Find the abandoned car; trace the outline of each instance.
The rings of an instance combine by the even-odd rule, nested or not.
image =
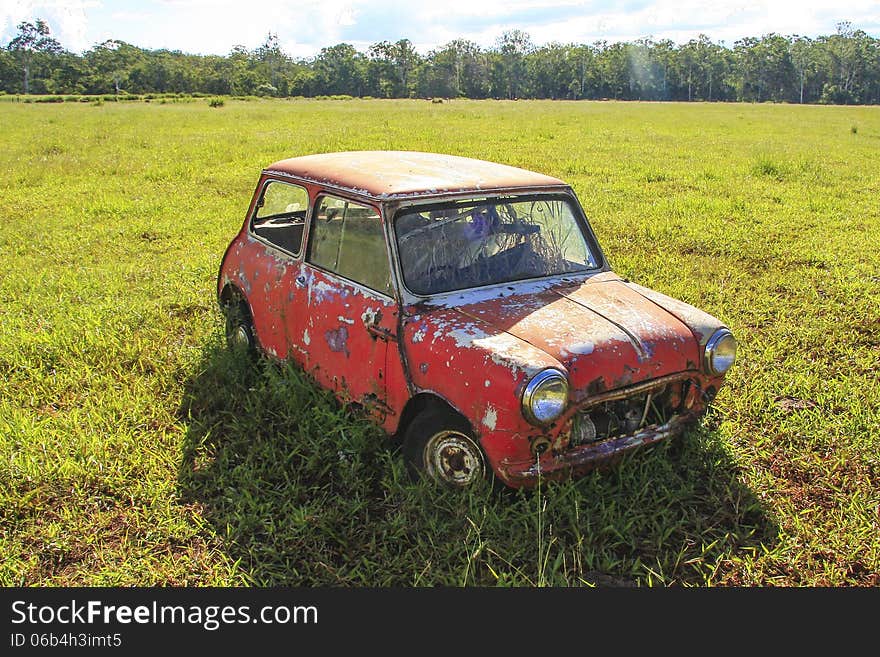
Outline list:
[[[389,434],[401,439],[408,468],[450,486],[465,487],[487,476],[513,487],[534,486],[538,480],[579,474],[632,449],[675,435],[705,411],[734,361],[737,341],[720,321],[694,307],[621,278],[610,269],[572,188],[559,179],[513,167],[455,156],[413,152],[367,151],[310,155],[278,161],[263,170],[242,227],[225,252],[218,276],[218,293],[230,345],[296,363],[345,402],[360,404]]]

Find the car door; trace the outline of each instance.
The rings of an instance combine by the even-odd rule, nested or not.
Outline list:
[[[305,350],[302,342],[307,305],[307,292],[303,284],[304,276],[302,257],[303,234],[309,206],[309,195],[305,188],[287,181],[268,179],[264,184],[251,218],[249,233],[253,240],[251,244],[253,269],[249,280],[251,305],[254,310],[254,325],[258,339],[264,350],[275,357],[291,359],[305,365]]]
[[[308,298],[308,316],[305,339],[308,369],[319,382],[335,391],[343,399],[360,403],[383,421],[389,410],[386,399],[390,367],[392,376],[399,377],[400,361],[396,347],[389,350],[389,344],[397,342],[398,306],[393,297],[389,254],[379,213],[375,207],[324,194],[316,200],[310,228],[306,270]]]

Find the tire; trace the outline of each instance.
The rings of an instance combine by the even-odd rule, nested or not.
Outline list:
[[[426,477],[446,487],[465,489],[492,475],[482,449],[474,438],[468,424],[463,418],[447,411],[435,409],[426,409],[412,421],[405,433],[403,451],[408,470],[413,478]]]
[[[225,332],[227,345],[231,351],[242,351],[252,357],[256,355],[257,349],[252,319],[246,302],[239,297],[233,297],[225,307]]]

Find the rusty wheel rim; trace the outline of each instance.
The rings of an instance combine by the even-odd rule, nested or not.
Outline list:
[[[427,441],[424,452],[424,461],[427,473],[434,479],[444,484],[456,487],[466,487],[483,478],[485,473],[485,463],[481,450],[468,436],[460,432],[449,430],[436,433]]]
[[[250,347],[250,337],[247,328],[242,325],[238,325],[235,329],[232,335],[232,341],[233,345],[241,347]]]

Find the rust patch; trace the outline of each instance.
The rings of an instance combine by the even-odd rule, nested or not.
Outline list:
[[[359,151],[308,155],[275,162],[266,168],[266,172],[291,176],[325,186],[331,186],[350,191],[356,194],[381,199],[405,198],[409,196],[426,196],[470,191],[482,192],[488,189],[529,188],[566,188],[566,184],[557,178],[505,165],[456,156],[408,151]]]
[[[606,385],[604,377],[600,376],[588,383],[586,390],[586,397],[594,396],[603,393],[606,389]]]
[[[351,356],[347,345],[349,334],[346,326],[342,326],[335,330],[329,330],[325,332],[325,339],[331,351],[340,353],[344,353],[347,358]]]

